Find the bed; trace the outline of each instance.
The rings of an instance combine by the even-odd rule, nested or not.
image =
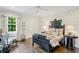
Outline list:
[[[53,52],[59,47],[61,46],[58,44],[54,45],[50,44],[50,39],[49,39],[45,36],[41,34],[34,34],[32,38],[33,39],[32,42],[33,47],[35,42],[36,43],[41,46],[41,48],[45,49],[47,52]],[[59,42],[62,42],[60,41],[64,39],[64,37],[63,37]]]
[[[34,47],[34,43],[36,43],[46,50],[46,51],[50,52],[55,50],[60,46],[63,44],[65,44],[64,41],[65,38],[64,33],[65,29],[64,31],[64,26],[61,30],[61,28],[56,29],[52,30],[54,29],[48,29],[50,30],[43,33],[35,34],[32,36],[33,41],[32,39],[32,44]],[[58,31],[58,32],[57,33],[57,31]]]

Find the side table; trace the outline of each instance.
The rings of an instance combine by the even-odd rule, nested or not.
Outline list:
[[[78,37],[67,35],[66,38],[67,38],[66,43],[67,41],[66,46],[68,48],[73,49],[74,47],[73,41],[75,38],[79,38]]]

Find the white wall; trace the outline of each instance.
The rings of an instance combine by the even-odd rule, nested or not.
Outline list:
[[[1,24],[2,20],[1,22],[1,17],[0,15],[0,29],[2,26],[2,22]]]
[[[40,29],[41,25],[40,27],[40,21],[39,17],[38,17],[31,15],[25,15],[27,16],[23,16],[23,18],[22,18],[25,23],[25,34],[26,38],[30,37],[35,33],[40,33],[41,31],[40,32],[41,27]]]

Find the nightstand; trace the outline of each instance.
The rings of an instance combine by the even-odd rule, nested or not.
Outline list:
[[[67,35],[66,38],[67,38],[66,41],[66,47],[70,49],[74,49],[74,44],[73,43],[74,41],[72,40],[74,40],[79,37]]]

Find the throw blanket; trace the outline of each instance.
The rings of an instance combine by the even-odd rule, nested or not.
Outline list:
[[[51,46],[54,47],[61,45],[59,43],[59,42],[63,37],[63,35],[57,36],[55,36],[47,34],[42,34],[45,35],[47,38],[48,40],[49,38]]]
[[[60,46],[59,45],[59,44],[58,40],[52,40],[54,39],[50,40],[50,43],[52,47]]]
[[[54,47],[61,45],[59,43],[59,42],[63,37],[64,36],[53,36],[50,41],[51,46]]]

